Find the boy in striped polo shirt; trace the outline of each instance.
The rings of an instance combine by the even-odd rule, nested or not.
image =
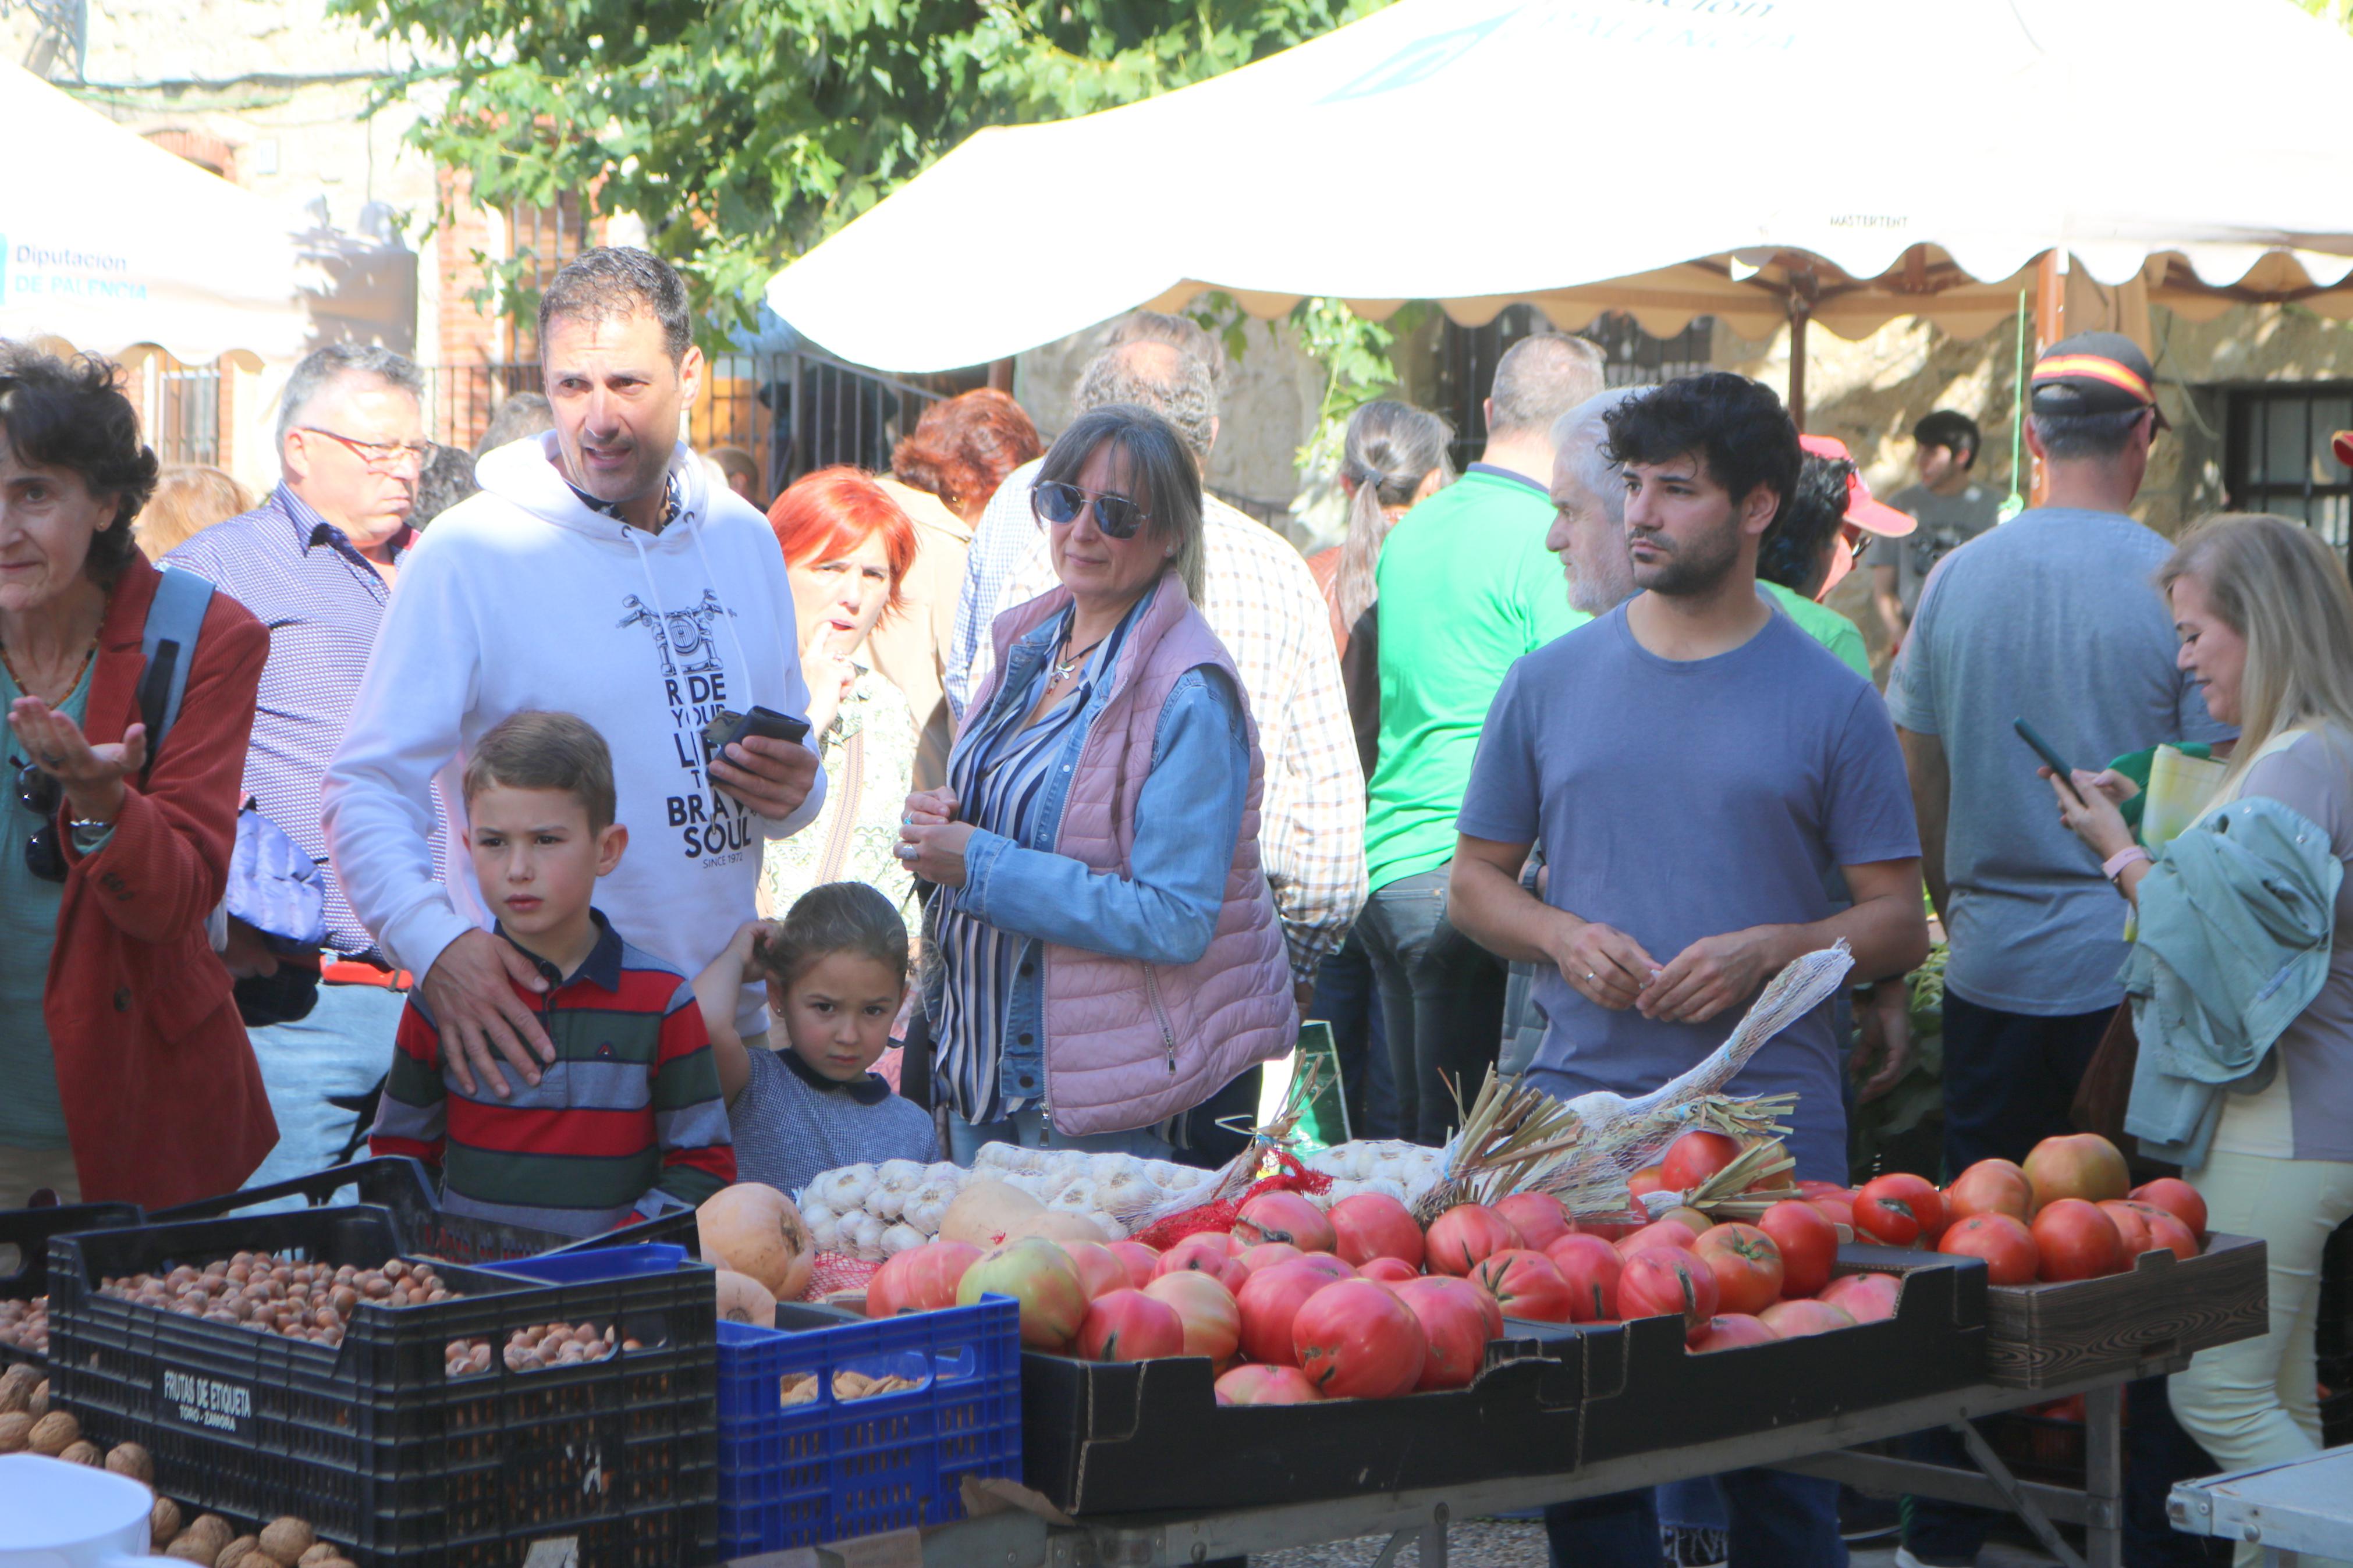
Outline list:
[[[419,993],[410,993],[371,1141],[376,1155],[411,1155],[441,1168],[448,1210],[580,1237],[697,1205],[736,1176],[728,1119],[709,1037],[688,977],[624,941],[590,902],[596,879],[616,868],[628,846],[628,828],[617,823],[612,757],[598,731],[573,714],[524,710],[492,727],[472,749],[463,777],[465,834],[476,879],[500,935],[536,963],[543,989],[516,994],[534,1008],[556,1052],[536,1084],[470,1085],[445,1063],[438,1030]]]

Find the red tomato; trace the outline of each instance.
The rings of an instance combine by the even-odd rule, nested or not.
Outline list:
[[[865,1306],[868,1318],[887,1318],[907,1311],[925,1311],[954,1306],[962,1275],[982,1254],[982,1248],[965,1242],[936,1241],[903,1251],[888,1259],[870,1280]]]
[[[1617,1292],[1624,1261],[1614,1246],[1600,1237],[1573,1234],[1556,1240],[1546,1254],[1561,1274],[1571,1293],[1571,1322],[1611,1321],[1619,1317]]]
[[[1356,1268],[1331,1253],[1308,1253],[1294,1260],[1301,1265],[1317,1270],[1334,1280],[1357,1277]]]
[[[1570,1227],[1566,1209],[1557,1198],[1539,1191],[1510,1194],[1493,1205],[1496,1213],[1517,1230],[1525,1247],[1542,1252],[1554,1241],[1569,1233]]]
[[[1245,1247],[1270,1242],[1289,1243],[1303,1252],[1332,1252],[1337,1241],[1334,1227],[1326,1215],[1301,1194],[1279,1190],[1259,1194],[1242,1205],[1231,1232]]]
[[[1128,1276],[1130,1284],[1138,1289],[1145,1289],[1157,1275],[1156,1264],[1161,1254],[1145,1244],[1130,1240],[1123,1240],[1107,1244],[1109,1250],[1120,1259]]]
[[[2108,1141],[2093,1132],[2046,1138],[2031,1151],[2022,1168],[2033,1190],[2037,1210],[2057,1198],[2071,1197],[2091,1202],[2126,1198],[2129,1185],[2127,1168],[2121,1152]]]
[[[1793,1339],[1855,1326],[1855,1320],[1845,1310],[1834,1304],[1814,1300],[1791,1300],[1776,1303],[1759,1315],[1762,1321],[1781,1339]]]
[[[1090,1300],[1095,1299],[1113,1289],[1133,1289],[1125,1264],[1103,1244],[1066,1240],[1058,1243],[1072,1258]]]
[[[1369,1280],[1349,1279],[1333,1283],[1302,1305],[1293,1321],[1293,1347],[1303,1371],[1324,1397],[1391,1398],[1411,1391],[1419,1380],[1427,1356],[1427,1338],[1417,1315],[1392,1292]]]
[[[1832,1197],[1846,1201],[1852,1201],[1852,1188],[1839,1184],[1814,1179],[1800,1179],[1795,1184],[1802,1197],[1809,1200],[1820,1197]]]
[[[1287,1365],[1246,1364],[1232,1368],[1219,1378],[1213,1392],[1219,1405],[1286,1405],[1318,1402],[1323,1397],[1297,1367]]]
[[[1418,1272],[1424,1259],[1425,1246],[1422,1229],[1403,1204],[1385,1194],[1365,1193],[1335,1203],[1327,1215],[1336,1234],[1335,1255],[1359,1268],[1373,1258],[1385,1257],[1402,1260]]]
[[[1360,1277],[1388,1284],[1400,1283],[1423,1277],[1416,1268],[1403,1260],[1393,1257],[1374,1257],[1359,1266],[1356,1271]]]
[[[1509,1248],[1491,1255],[1478,1265],[1470,1279],[1495,1299],[1506,1317],[1563,1324],[1573,1321],[1575,1301],[1567,1280],[1545,1254],[1531,1249]]]
[[[1636,1171],[1629,1177],[1627,1184],[1630,1197],[1639,1203],[1640,1198],[1649,1193],[1665,1190],[1662,1165],[1654,1165]]]
[[[1894,1276],[1877,1273],[1862,1273],[1837,1279],[1820,1293],[1820,1300],[1846,1311],[1857,1323],[1891,1320],[1895,1314],[1900,1290],[1900,1280]]]
[[[1101,1362],[1134,1362],[1182,1354],[1185,1349],[1185,1326],[1177,1311],[1166,1302],[1124,1286],[1093,1300],[1075,1342],[1078,1353],[1085,1359]]]
[[[1627,1319],[1662,1315],[1681,1316],[1685,1324],[1687,1340],[1703,1334],[1718,1304],[1715,1278],[1708,1267],[1689,1251],[1669,1247],[1653,1247],[1636,1252],[1627,1259],[1619,1285],[1620,1310]]]
[[[1924,1178],[1908,1173],[1891,1173],[1876,1178],[1857,1191],[1853,1205],[1854,1226],[1872,1239],[1887,1245],[1908,1246],[1918,1240],[1933,1246],[1946,1226],[1941,1196],[1934,1185]]]
[[[1183,1354],[1203,1356],[1220,1367],[1237,1352],[1240,1330],[1240,1308],[1233,1296],[1215,1277],[1202,1270],[1180,1270],[1156,1279],[1145,1289],[1145,1294],[1176,1310],[1183,1328]]]
[[[1720,1132],[1694,1130],[1676,1138],[1660,1164],[1662,1189],[1687,1193],[1728,1166],[1740,1152],[1738,1141]]]
[[[1238,1291],[1250,1274],[1228,1249],[1223,1233],[1204,1233],[1185,1237],[1162,1253],[1155,1265],[1156,1274],[1162,1276],[1180,1270],[1198,1270],[1216,1277],[1230,1290]]]
[[[1765,1229],[1746,1224],[1729,1223],[1714,1226],[1698,1238],[1694,1251],[1715,1275],[1721,1310],[1736,1315],[1754,1315],[1781,1297],[1786,1268],[1778,1244]]]
[[[1262,1268],[1278,1263],[1294,1260],[1308,1256],[1299,1248],[1288,1243],[1271,1242],[1247,1247],[1237,1259],[1244,1270],[1253,1274]]]
[[[1852,1198],[1831,1195],[1805,1199],[1834,1226],[1843,1226],[1852,1231],[1855,1228]]]
[[[1485,1205],[1463,1205],[1449,1209],[1429,1228],[1426,1264],[1430,1271],[1466,1277],[1480,1261],[1495,1252],[1522,1246],[1522,1238],[1510,1223]]]
[[[2038,1270],[2039,1252],[2029,1226],[2010,1214],[1989,1211],[1970,1215],[1949,1226],[1937,1246],[1940,1253],[1984,1258],[1989,1284],[2007,1286],[2032,1283]]]
[[[2010,1161],[1990,1158],[1975,1163],[1957,1176],[1945,1193],[1945,1205],[1949,1219],[1957,1220],[1983,1213],[2001,1213],[2016,1218],[2022,1224],[2031,1218],[2033,1190],[2021,1168]]]
[[[2078,1198],[2059,1198],[2041,1207],[2031,1228],[2040,1257],[2040,1278],[2049,1281],[2063,1281],[2101,1277],[2121,1271],[2126,1265],[2122,1240],[2114,1221],[2094,1205]]]
[[[1475,1379],[1483,1363],[1486,1344],[1500,1331],[1501,1320],[1493,1298],[1468,1280],[1448,1276],[1430,1276],[1402,1282],[1396,1289],[1395,1295],[1418,1319],[1425,1333],[1427,1352],[1416,1389],[1424,1390],[1464,1387]]]
[[[2133,1200],[2149,1204],[2171,1212],[2198,1238],[2206,1234],[2208,1210],[2202,1195],[2185,1181],[2170,1177],[2156,1179],[2132,1190],[2130,1196]]]
[[[1682,1205],[1671,1209],[1658,1217],[1661,1223],[1671,1221],[1684,1226],[1695,1238],[1715,1226],[1717,1222],[1703,1211],[1687,1205]]]
[[[1652,1247],[1670,1247],[1689,1251],[1695,1246],[1696,1234],[1679,1221],[1662,1219],[1642,1227],[1614,1244],[1622,1257],[1630,1258],[1636,1252]]]
[[[1249,1360],[1276,1364],[1295,1364],[1293,1333],[1293,1320],[1301,1306],[1314,1294],[1336,1283],[1329,1275],[1312,1268],[1303,1259],[1277,1265],[1249,1277],[1236,1296],[1241,1315],[1241,1350]]]
[[[2155,1209],[2155,1205],[2147,1205],[2155,1212],[2144,1215],[2152,1237],[2152,1250],[2161,1248],[2171,1250],[2179,1259],[2186,1261],[2198,1257],[2201,1249],[2198,1237],[2186,1224],[2169,1212]]]
[[[1783,1267],[1782,1293],[1789,1298],[1814,1295],[1829,1281],[1839,1239],[1832,1223],[1812,1203],[1785,1199],[1769,1206],[1757,1225],[1774,1241],[1781,1253]]]
[[[1711,1319],[1706,1331],[1688,1347],[1694,1353],[1706,1353],[1775,1342],[1778,1337],[1772,1328],[1757,1316],[1735,1313],[1716,1315]]]
[[[2116,1228],[2126,1266],[2154,1245],[2143,1213],[2148,1205],[2135,1205],[2124,1200],[2106,1200],[2096,1205]]]

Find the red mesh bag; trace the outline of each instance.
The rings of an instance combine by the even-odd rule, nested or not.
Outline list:
[[[1229,1230],[1242,1207],[1254,1196],[1275,1191],[1292,1191],[1316,1195],[1330,1190],[1331,1177],[1309,1169],[1294,1156],[1279,1149],[1271,1151],[1281,1170],[1250,1184],[1237,1194],[1162,1218],[1130,1238],[1163,1251],[1191,1234]]]
[[[880,1264],[833,1253],[820,1252],[815,1255],[809,1284],[799,1300],[817,1302],[831,1292],[850,1289],[863,1289],[880,1268]]]

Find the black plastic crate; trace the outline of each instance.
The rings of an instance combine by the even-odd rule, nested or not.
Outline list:
[[[159,1224],[220,1217],[288,1196],[301,1196],[313,1207],[330,1205],[345,1187],[357,1190],[356,1203],[387,1208],[397,1222],[405,1253],[462,1264],[488,1264],[561,1252],[656,1242],[683,1246],[691,1257],[700,1258],[698,1233],[694,1213],[683,1212],[581,1239],[533,1228],[443,1212],[427,1168],[413,1158],[386,1156],[368,1159],[251,1189],[246,1189],[163,1210],[149,1217]]]
[[[1128,1363],[1098,1363],[1031,1352],[1022,1354],[1023,1473],[1026,1483],[1073,1515],[1259,1506],[1574,1470],[1577,1467],[1584,1371],[1581,1362],[1541,1355],[1519,1335],[1528,1325],[1510,1323],[1505,1339],[1490,1343],[1486,1366],[1468,1388],[1374,1400],[1354,1399],[1282,1405],[1220,1406],[1213,1394],[1215,1372],[1207,1358],[1180,1357]]]
[[[1901,1275],[1903,1285],[1894,1318],[1810,1336],[1701,1354],[1687,1351],[1681,1318],[1648,1318],[1620,1323],[1562,1326],[1513,1325],[1538,1334],[1552,1354],[1582,1354],[1587,1391],[1582,1455],[1588,1463],[1736,1436],[1947,1391],[1984,1380],[1987,1360],[1986,1266],[1977,1258],[1852,1244],[1840,1247],[1834,1273],[1883,1272]]]
[[[298,1513],[368,1568],[513,1568],[534,1540],[575,1537],[583,1568],[690,1568],[711,1557],[716,1531],[716,1327],[712,1270],[665,1251],[662,1270],[550,1285],[479,1268],[437,1262],[436,1270],[462,1299],[400,1309],[363,1304],[336,1348],[178,1315],[98,1292],[101,1279],[207,1263],[249,1248],[302,1260],[375,1267],[406,1253],[390,1212],[359,1205],[82,1234],[51,1241],[52,1392],[102,1447],[134,1437],[153,1451],[159,1491],[246,1521]],[[551,1322],[610,1326],[644,1347],[582,1366],[511,1373],[497,1352],[515,1328]],[[454,1339],[490,1341],[491,1371],[453,1378],[445,1372],[445,1346]]]
[[[47,1248],[51,1237],[75,1231],[139,1226],[146,1221],[144,1212],[137,1204],[100,1203],[0,1211],[0,1262],[8,1271],[0,1273],[0,1300],[27,1300],[47,1294]],[[18,1362],[45,1365],[45,1359],[39,1352],[0,1342],[0,1369]]]

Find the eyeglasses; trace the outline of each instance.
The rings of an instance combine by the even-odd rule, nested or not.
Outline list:
[[[1131,498],[1108,493],[1092,496],[1077,486],[1060,481],[1046,481],[1034,485],[1031,494],[1033,512],[1040,521],[1056,527],[1071,523],[1092,503],[1096,528],[1107,537],[1123,541],[1134,537],[1151,517]]]
[[[371,470],[389,472],[406,460],[414,460],[421,470],[432,454],[432,444],[422,439],[406,442],[380,442],[362,440],[320,427],[297,426],[301,432],[322,436],[340,443],[357,455]]]
[[[66,879],[67,870],[58,835],[56,819],[63,796],[62,784],[55,775],[20,761],[16,784],[17,802],[41,820],[41,825],[26,840],[24,852],[27,871],[38,879],[61,883]]]

